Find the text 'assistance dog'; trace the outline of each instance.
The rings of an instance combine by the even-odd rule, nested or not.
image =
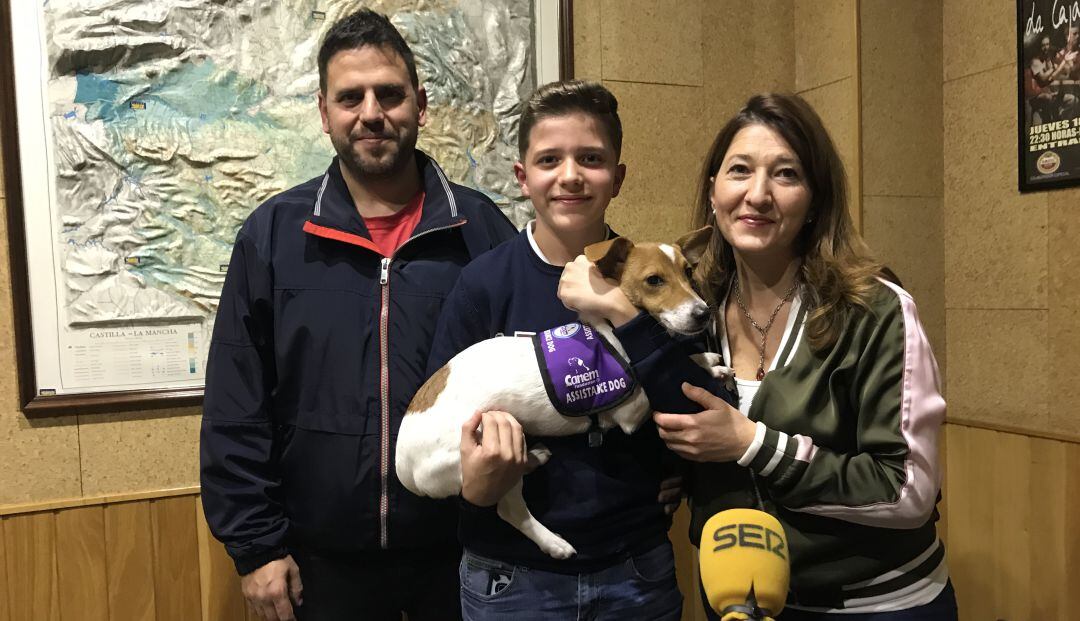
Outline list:
[[[459,353],[422,386],[406,411],[399,433],[396,454],[396,473],[407,490],[422,496],[444,498],[459,494],[462,488],[460,453],[461,425],[477,411],[506,410],[517,419],[527,436],[562,436],[590,432],[590,440],[599,440],[600,431],[617,426],[628,435],[635,431],[651,411],[649,403],[624,362],[627,356],[606,321],[581,315],[581,323],[562,326],[531,337],[498,337],[479,342]],[[706,304],[693,290],[691,273],[709,243],[711,226],[684,235],[675,244],[635,243],[620,237],[587,247],[585,253],[605,278],[614,279],[633,305],[647,312],[671,333],[695,334],[706,328],[712,316]],[[498,502],[497,514],[537,544],[547,554],[560,560],[572,556],[576,550],[567,542],[538,522],[524,504],[521,481]],[[544,446],[534,445],[530,450],[530,461],[542,466],[551,455]],[[720,359],[714,354],[697,354],[694,361],[708,369]],[[598,362],[583,352],[592,348],[603,351]]]

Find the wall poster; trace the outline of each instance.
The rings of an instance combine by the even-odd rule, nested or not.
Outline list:
[[[1063,187],[1080,184],[1080,0],[1018,0],[1018,66],[1019,190],[1024,192]]]
[[[316,56],[322,36],[336,19],[365,5],[389,15],[413,49],[429,98],[428,122],[417,145],[433,155],[455,181],[485,191],[519,225],[529,218],[529,202],[520,198],[512,172],[521,100],[539,84],[568,74],[570,0],[48,0],[0,2],[0,49],[0,83],[0,115],[16,322],[21,404],[28,414],[198,404],[210,334],[235,234],[248,213],[266,198],[324,172],[333,150],[322,132],[315,97],[318,87]]]

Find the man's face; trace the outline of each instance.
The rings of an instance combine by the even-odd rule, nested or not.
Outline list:
[[[1070,27],[1068,31],[1067,40],[1067,46],[1071,49],[1075,49],[1079,41],[1080,43],[1080,28],[1076,27]]]
[[[1045,37],[1041,41],[1041,53],[1043,57],[1049,56],[1050,52],[1050,42],[1049,38]]]
[[[388,177],[401,170],[413,157],[419,127],[426,123],[426,94],[423,88],[413,89],[404,60],[390,48],[365,46],[359,49],[342,50],[331,57],[326,67],[326,92],[320,92],[318,100],[324,132],[328,134],[336,151],[345,165],[354,175],[375,178]]]

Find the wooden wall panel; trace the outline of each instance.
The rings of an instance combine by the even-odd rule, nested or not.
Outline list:
[[[108,505],[104,508],[109,609],[113,620],[138,621],[154,621],[156,616],[153,542],[149,501],[137,501]]]
[[[1067,457],[1075,445],[1044,439],[1032,438],[1031,443],[1031,474],[1027,503],[1030,507],[1030,545],[1041,552],[1031,562],[1031,584],[1041,596],[1031,598],[1031,619],[1056,619],[1065,617],[1069,600],[1069,583],[1066,579],[1069,559],[1065,545],[1040,545],[1046,533],[1062,533],[1064,541],[1068,539],[1066,526],[1069,522],[1065,509],[1068,504],[1068,497],[1077,495],[1067,493],[1068,483],[1066,479]]]
[[[0,523],[0,621],[194,621],[257,621],[239,593],[239,581],[222,546],[209,534],[195,495],[7,516]],[[1068,621],[1075,588],[1080,582],[1080,452],[1079,444],[948,424],[946,431],[944,500],[942,510],[950,571],[958,593],[962,621],[1008,620]],[[676,565],[685,599],[683,621],[705,621],[698,593],[696,551],[686,540],[688,513],[685,507],[677,513],[670,534],[676,549]]]
[[[1080,493],[1080,444],[954,425],[948,425],[948,475],[945,495],[949,525],[947,558],[958,595],[961,621],[1008,620],[1069,620],[1080,579]]]
[[[158,621],[190,621],[201,617],[198,539],[196,525],[195,497],[187,496],[150,501],[154,557],[153,578]]]
[[[7,573],[8,579],[7,592],[11,621],[60,621],[56,567],[56,545],[54,515],[51,511],[8,517],[3,520]]]
[[[240,589],[240,582],[233,563],[222,544],[213,538],[206,523],[201,502],[196,502],[196,522],[198,538],[202,617],[203,621],[234,620],[242,621],[247,617],[246,604]]]
[[[6,550],[6,545],[5,541],[3,519],[0,517],[0,621],[10,621],[9,602],[11,598],[8,589]]]
[[[695,617],[690,603],[696,595],[697,583],[695,579],[696,549],[689,544],[687,536],[690,517],[689,505],[684,502],[673,516],[672,525],[669,530],[669,537],[672,542],[675,556],[676,575],[684,600],[684,609],[681,621],[694,621]]]
[[[1064,490],[1062,490],[1063,502],[1059,505],[1053,505],[1048,509],[1044,506],[1044,510],[1062,511],[1064,518],[1062,529],[1065,534],[1062,553],[1067,562],[1061,573],[1061,580],[1056,584],[1065,585],[1060,587],[1059,596],[1065,602],[1074,607],[1080,582],[1080,529],[1080,444],[1073,443],[1065,445],[1065,467],[1060,471],[1065,481]]]
[[[63,510],[56,513],[57,568],[59,589],[59,606],[61,618],[65,621],[73,620],[86,621],[109,621],[104,508],[99,506]]]

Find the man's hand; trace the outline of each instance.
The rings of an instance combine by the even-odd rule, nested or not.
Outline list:
[[[694,415],[655,413],[653,417],[660,437],[673,452],[686,459],[698,462],[727,462],[739,460],[753,441],[756,431],[756,424],[748,419],[726,402],[701,388],[683,382],[682,389],[687,397],[702,406],[706,410]]]
[[[524,434],[520,425],[509,413],[498,411],[492,411],[475,414],[461,426],[462,498],[477,506],[493,506],[517,483],[528,470],[527,453]]]
[[[298,567],[290,555],[266,564],[241,578],[242,592],[252,609],[265,621],[295,621],[293,605],[302,606],[302,592],[303,588]]]

